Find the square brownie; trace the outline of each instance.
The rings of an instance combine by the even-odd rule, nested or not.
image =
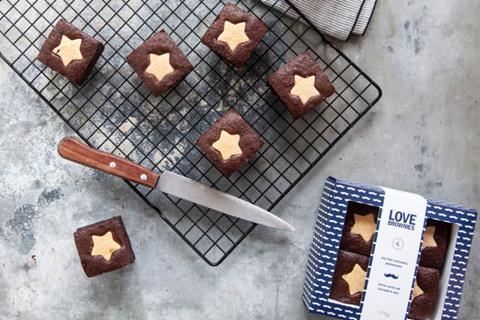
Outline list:
[[[444,264],[447,249],[450,235],[450,231],[451,225],[447,223],[436,220],[430,219],[427,222],[426,228],[422,245],[422,248],[420,260],[420,266],[435,268],[441,270]]]
[[[268,83],[273,90],[280,98],[294,118],[300,118],[308,112],[324,101],[330,96],[335,93],[335,88],[327,77],[323,72],[321,68],[306,51],[293,59],[286,64],[282,66],[274,73],[268,77]]]
[[[435,309],[438,295],[440,274],[439,270],[431,268],[419,267],[417,273],[412,296],[412,300],[407,318],[418,320],[423,320],[430,319]]]
[[[82,266],[87,276],[92,277],[103,273],[112,271],[123,267],[135,261],[135,256],[131,246],[130,241],[121,217],[119,216],[77,229],[74,235],[75,242]]]
[[[376,230],[378,214],[379,208],[351,201],[348,204],[346,217],[340,246],[343,250],[361,254],[366,256],[370,256],[373,242],[373,236]]]
[[[38,55],[37,59],[55,71],[64,76],[70,81],[78,85],[83,83],[103,51],[104,47],[102,43],[85,33],[81,31],[71,24],[62,19],[60,19],[49,34]]]
[[[268,27],[259,19],[253,15],[231,3],[227,3],[220,12],[219,14],[202,38],[202,42],[209,47],[219,55],[236,67],[240,68],[244,66],[249,58],[268,30]]]
[[[212,126],[200,136],[197,142],[198,146],[204,153],[224,175],[229,176],[247,162],[254,155],[257,150],[261,148],[264,142],[254,130],[234,109],[231,109],[220,118],[216,120]]]
[[[192,71],[193,67],[187,58],[180,49],[165,31],[161,30],[155,34],[127,56],[127,61],[150,90],[154,96],[159,96],[170,88]]]
[[[330,298],[347,304],[360,305],[362,294],[364,290],[369,258],[365,256],[350,252],[339,250],[330,293]]]

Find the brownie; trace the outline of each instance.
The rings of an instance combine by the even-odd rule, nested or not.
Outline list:
[[[104,47],[102,43],[85,33],[81,31],[71,24],[60,18],[48,36],[39,53],[37,59],[55,71],[64,76],[70,81],[78,85],[83,83],[103,51]]]
[[[344,250],[368,256],[370,256],[373,242],[373,235],[376,229],[377,218],[378,216],[378,208],[364,204],[350,201],[348,204],[346,218],[343,231],[340,247]]]
[[[227,3],[223,8],[217,17],[208,29],[202,38],[202,42],[230,63],[239,68],[243,67],[268,30],[268,28],[260,19],[231,3]]]
[[[215,121],[213,125],[199,137],[197,143],[199,147],[204,153],[224,175],[229,176],[247,162],[263,144],[263,141],[243,118],[233,108]]]
[[[361,300],[362,294],[364,288],[369,258],[365,256],[341,250],[340,249],[337,258],[336,267],[334,272],[330,294],[330,298],[346,304],[350,304],[359,305]],[[351,289],[349,283],[353,284]]]
[[[165,31],[161,30],[147,40],[127,56],[127,61],[150,90],[154,96],[159,96],[170,88],[192,71],[193,67],[187,58],[180,49]]]
[[[74,235],[75,242],[83,269],[88,277],[92,277],[103,273],[112,271],[123,267],[134,262],[135,258],[122,218],[119,216],[77,229]]]
[[[321,68],[306,51],[293,59],[286,64],[282,66],[274,73],[268,77],[268,82],[273,91],[277,94],[295,119],[303,116],[308,112],[324,101],[330,96],[335,93],[335,88],[327,77],[323,72]]]
[[[444,263],[450,235],[450,224],[436,220],[428,219],[421,252],[420,263],[421,266],[433,268],[442,269]]]
[[[414,289],[412,300],[407,318],[418,320],[429,319],[434,312],[437,301],[439,286],[440,273],[439,270],[431,268],[419,267],[417,272],[415,285],[423,292],[415,297],[416,290]]]

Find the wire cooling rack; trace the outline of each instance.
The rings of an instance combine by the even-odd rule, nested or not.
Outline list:
[[[327,41],[301,14],[295,20],[286,16],[290,12],[298,12],[291,6],[289,12],[281,13],[266,7],[257,0],[231,1],[248,10],[267,24],[270,29],[243,70],[233,68],[200,42],[201,38],[226,1],[212,0],[163,1],[159,0],[106,1],[54,0],[7,0],[0,2],[0,45],[2,58],[77,134],[93,147],[128,158],[158,172],[168,169],[248,200],[270,211],[330,149],[381,97],[381,89],[346,56]],[[128,183],[208,264],[219,265],[249,233],[255,225],[137,185]],[[337,93],[302,119],[294,120],[276,96],[266,85],[266,76],[306,49],[315,57],[335,86]],[[197,139],[214,121],[231,107],[235,108],[265,140],[264,146],[251,161],[238,172],[226,179],[194,145]],[[77,87],[36,60],[39,49],[56,21],[61,17],[103,42],[106,48],[84,86]],[[166,30],[194,65],[194,70],[178,85],[160,97],[153,97],[126,62],[125,57],[160,28]]]

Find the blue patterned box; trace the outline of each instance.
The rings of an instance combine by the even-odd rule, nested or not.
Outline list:
[[[387,314],[381,311],[372,316],[371,310],[366,309],[365,300],[370,295],[370,300],[378,294],[378,286],[369,286],[374,273],[381,273],[385,271],[372,271],[372,261],[378,260],[379,245],[386,246],[379,242],[381,230],[389,230],[378,222],[376,231],[373,237],[373,247],[369,262],[364,289],[359,306],[341,303],[330,298],[330,292],[344,225],[347,209],[347,204],[351,201],[380,208],[378,220],[387,219],[386,213],[390,213],[389,220],[393,213],[385,208],[386,196],[386,191],[391,189],[350,182],[329,177],[325,184],[314,231],[313,242],[310,249],[304,285],[303,301],[310,312],[322,314],[341,319],[368,319],[372,320],[393,319],[406,319],[412,296],[408,293],[406,309],[403,313],[390,313],[390,308],[395,308],[392,299],[378,299],[368,307],[389,309]],[[428,199],[425,203],[425,217],[421,221],[419,241],[416,245],[419,251],[413,253],[417,257],[412,264],[417,271],[426,218],[452,223],[451,237],[444,266],[441,275],[437,300],[435,311],[429,319],[433,320],[446,319],[457,319],[457,316],[477,214],[476,210],[445,202]],[[402,282],[407,283],[411,293],[415,281],[413,272],[411,279]],[[402,197],[403,193],[394,190],[396,196]],[[415,195],[405,193],[406,197],[411,196]],[[409,203],[408,199],[401,204]],[[369,291],[376,291],[371,295]],[[382,250],[382,260],[384,254]]]

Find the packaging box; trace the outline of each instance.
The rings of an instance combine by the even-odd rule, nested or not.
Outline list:
[[[457,319],[457,315],[477,216],[477,211],[458,205],[424,198],[418,195],[382,187],[355,183],[330,177],[325,184],[317,218],[305,276],[303,299],[308,311],[342,319],[362,320],[403,319]]]

